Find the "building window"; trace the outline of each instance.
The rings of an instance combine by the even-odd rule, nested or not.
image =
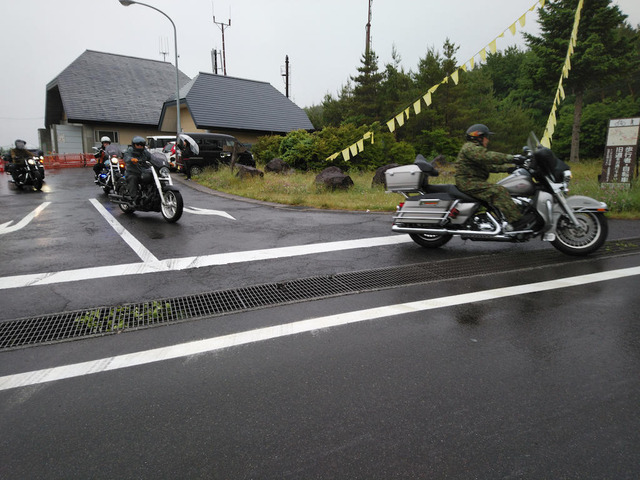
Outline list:
[[[95,132],[94,130],[95,137],[95,141],[96,143],[100,143],[100,139],[104,136],[106,136],[110,138],[112,143],[117,144],[119,143],[118,132],[114,131],[110,131],[96,130]]]

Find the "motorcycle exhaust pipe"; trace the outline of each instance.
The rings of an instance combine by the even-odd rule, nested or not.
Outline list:
[[[415,227],[392,225],[392,231],[398,233],[409,233],[433,235],[443,235],[447,234],[454,235],[464,235],[473,236],[477,238],[480,237],[494,237],[493,238],[501,232],[499,227],[490,231],[471,231],[455,229],[456,230],[443,229],[434,229]]]

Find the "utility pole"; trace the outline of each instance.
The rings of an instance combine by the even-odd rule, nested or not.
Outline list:
[[[227,73],[226,66],[226,58],[225,41],[224,32],[226,28],[231,26],[231,20],[229,17],[228,23],[220,22],[216,22],[214,14],[213,16],[213,22],[221,29],[222,35],[222,61],[223,73],[226,77]]]
[[[369,55],[371,44],[370,30],[371,30],[372,8],[372,4],[373,0],[368,0],[368,20],[366,26],[366,39],[365,52],[365,56],[368,57]]]

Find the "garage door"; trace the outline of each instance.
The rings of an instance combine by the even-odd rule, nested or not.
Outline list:
[[[82,134],[82,126],[64,125],[53,125],[55,139],[54,140],[54,145],[57,153],[61,154],[70,153],[83,153]]]

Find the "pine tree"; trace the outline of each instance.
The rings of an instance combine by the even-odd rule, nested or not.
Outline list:
[[[357,68],[359,75],[350,78],[354,85],[353,91],[354,109],[352,113],[355,125],[368,124],[381,120],[381,104],[379,96],[380,84],[385,76],[378,71],[378,58],[374,51],[370,49],[362,55],[361,62],[361,66]]]
[[[628,74],[633,62],[633,47],[628,38],[619,33],[627,17],[609,0],[585,0],[581,15],[576,48],[572,57],[569,78],[564,81],[564,89],[574,94],[574,112],[570,160],[579,161],[580,124],[585,94],[589,89],[599,88]],[[573,26],[575,13],[579,0],[550,0],[539,13],[540,37],[525,34],[526,41],[537,59],[529,65],[529,73],[540,91],[554,92],[549,95],[549,107],[551,105],[565,59]]]

